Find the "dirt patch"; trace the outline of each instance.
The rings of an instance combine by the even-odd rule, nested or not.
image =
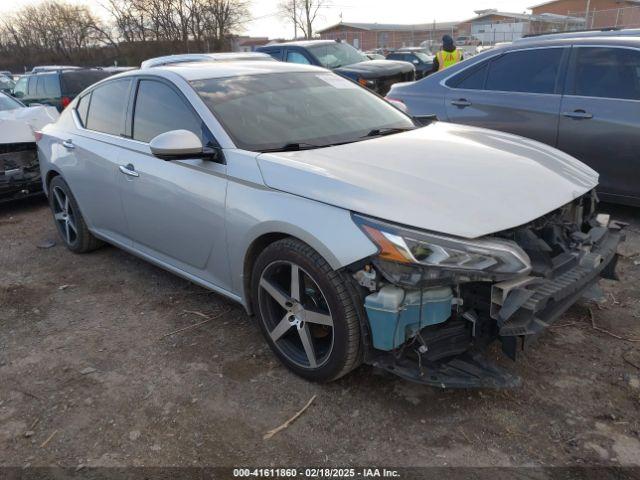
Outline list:
[[[509,391],[443,391],[412,384],[366,366],[330,385],[309,384],[284,369],[270,353],[253,322],[240,307],[110,246],[88,255],[73,255],[59,244],[49,249],[36,248],[45,238],[57,238],[45,201],[33,201],[0,207],[0,465],[142,465],[146,466],[332,464],[417,466],[430,465],[500,466],[511,465],[640,465],[640,346],[592,329],[587,305],[576,305],[515,364],[503,359],[499,362],[523,376],[523,387]],[[599,308],[591,306],[597,325],[619,336],[640,338],[640,246],[640,210],[606,206],[618,218],[632,223],[620,264],[622,282],[604,282],[608,300]],[[261,437],[300,409],[315,394],[316,401],[294,425],[266,441]],[[211,316],[227,311],[224,315],[200,327],[165,336],[173,331],[203,321],[193,310]],[[42,444],[56,432],[43,449]]]

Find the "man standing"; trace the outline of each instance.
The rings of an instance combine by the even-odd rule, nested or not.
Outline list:
[[[443,70],[463,60],[463,55],[456,47],[452,38],[450,35],[444,35],[442,39],[443,42],[443,46],[441,50],[437,52],[434,59],[432,72],[435,72]]]

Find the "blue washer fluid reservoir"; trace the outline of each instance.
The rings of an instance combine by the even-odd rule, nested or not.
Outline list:
[[[424,327],[441,323],[447,320],[451,315],[453,295],[451,287],[440,287],[425,289],[421,294],[420,290],[407,290],[391,285],[387,285],[365,298],[365,307],[368,317],[372,335],[373,345],[376,349],[388,351],[398,347],[411,338]],[[422,295],[422,315],[420,314],[421,308],[421,297]]]

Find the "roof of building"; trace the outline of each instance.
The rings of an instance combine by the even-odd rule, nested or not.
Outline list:
[[[413,24],[394,24],[372,23],[344,22],[340,22],[325,28],[317,31],[320,34],[339,27],[345,27],[369,31],[399,31],[434,30],[434,24],[435,26],[435,30],[445,30],[456,27],[460,22],[437,22]]]
[[[537,8],[548,5],[560,2],[561,1],[566,1],[564,0],[549,0],[551,1],[547,1],[528,7],[530,9]],[[622,0],[622,3],[627,3],[640,4],[640,0]]]
[[[474,22],[490,16],[497,16],[509,18],[516,20],[529,21],[546,22],[550,23],[567,22],[571,23],[584,22],[583,18],[547,13],[537,14],[533,14],[506,12],[500,11],[496,9],[488,9],[486,10],[479,10],[475,12],[477,16],[462,23]]]

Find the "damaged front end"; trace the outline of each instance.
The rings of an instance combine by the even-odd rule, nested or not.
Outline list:
[[[24,143],[10,143],[0,144],[0,202],[22,198],[41,193],[42,187],[39,164],[37,154],[37,150],[35,142],[26,142]]]
[[[365,293],[364,306],[367,313],[371,347],[368,362],[413,381],[445,388],[500,388],[518,386],[519,378],[489,363],[482,354],[494,340],[501,340],[503,350],[511,359],[582,296],[595,290],[599,277],[615,279],[616,247],[624,238],[621,225],[611,221],[608,216],[596,213],[597,196],[593,191],[526,225],[474,240],[468,240],[423,232],[354,214],[354,220],[378,247],[378,255],[354,267],[353,274]]]

